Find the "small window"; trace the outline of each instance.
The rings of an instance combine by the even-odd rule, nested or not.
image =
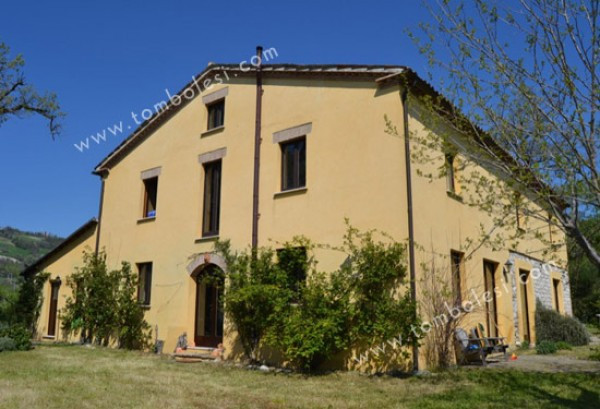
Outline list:
[[[278,266],[287,273],[287,285],[290,290],[296,294],[295,301],[297,301],[302,284],[305,282],[307,274],[307,265],[308,261],[306,249],[303,247],[294,247],[292,248],[286,248],[277,250]]]
[[[517,193],[515,195],[515,210],[516,226],[517,230],[523,231],[524,222],[523,201],[521,194]]]
[[[461,279],[464,274],[464,253],[456,251],[451,251],[451,262],[452,284],[452,288],[453,300],[456,305],[461,305],[462,301],[462,294]]]
[[[203,219],[202,232],[202,236],[211,236],[218,235],[219,231],[220,205],[221,175],[222,160],[216,160],[218,161],[209,162],[204,165],[205,176],[204,181]]]
[[[555,308],[557,312],[560,312],[560,307],[559,296],[560,292],[561,282],[559,279],[554,279],[552,280],[553,284],[553,290],[554,294]]]
[[[152,265],[151,261],[146,263],[141,263],[137,264],[139,276],[138,291],[138,302],[145,306],[149,306],[151,299],[152,270]]]
[[[209,130],[220,127],[224,126],[224,111],[225,101],[226,100],[222,99],[207,105],[208,115],[208,122],[207,129]]]
[[[157,195],[158,177],[153,177],[144,180],[145,193],[143,217],[147,218],[156,217]]]
[[[306,183],[306,137],[302,137],[297,139],[287,142],[281,144],[282,156],[282,191],[305,187]]]
[[[449,192],[455,194],[457,193],[457,187],[455,171],[455,166],[456,156],[453,154],[445,154],[445,168],[446,172],[447,190]]]

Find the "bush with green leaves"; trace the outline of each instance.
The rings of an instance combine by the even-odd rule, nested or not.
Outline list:
[[[4,336],[0,336],[0,352],[7,351],[12,351],[16,350],[16,346],[15,341],[11,338]]]
[[[537,342],[547,341],[556,342],[563,341],[572,345],[577,346],[585,345],[589,344],[590,336],[585,326],[575,318],[563,315],[554,310],[547,308],[538,300],[536,304],[535,321],[535,327]]]
[[[552,354],[556,353],[558,349],[556,343],[551,341],[542,341],[537,343],[536,348],[536,353],[539,354]]]
[[[219,242],[216,248],[226,259],[228,266],[228,286],[225,293],[226,313],[235,326],[247,356],[252,360],[258,360],[260,347],[264,344],[279,350],[292,365],[300,370],[311,371],[341,352],[353,349],[368,349],[390,339],[400,337],[409,346],[418,342],[410,328],[420,325],[415,306],[406,290],[407,278],[405,245],[396,242],[386,235],[383,241],[374,239],[375,231],[361,232],[348,225],[343,245],[334,249],[343,252],[347,259],[338,270],[328,273],[318,272],[312,254],[315,247],[308,239],[299,237],[284,245],[284,251],[277,252],[264,248],[246,252],[232,252],[228,242]],[[289,278],[298,276],[298,265],[304,269],[307,278],[299,283]]]
[[[30,332],[30,336],[35,336],[36,329],[43,301],[42,292],[44,285],[49,278],[50,274],[46,272],[41,272],[36,274],[27,276],[20,287],[17,299],[11,312],[10,324],[21,324]]]
[[[61,319],[63,332],[68,333],[80,332],[82,341],[105,345],[109,345],[111,341],[115,340],[120,348],[133,349],[143,349],[148,348],[151,336],[149,324],[144,320],[144,310],[137,300],[138,276],[131,271],[129,263],[123,262],[120,269],[109,271],[106,264],[106,253],[85,252],[83,257],[84,265],[78,269],[67,279],[67,284],[72,288],[72,297],[67,298]]]
[[[234,323],[245,354],[253,362],[258,362],[258,352],[261,342],[267,331],[274,323],[275,317],[289,307],[289,301],[292,295],[286,286],[287,280],[285,273],[274,260],[275,253],[269,249],[261,249],[254,252],[232,252],[229,241],[221,241],[216,243],[216,250],[224,256],[228,267],[227,284],[228,286],[223,298],[226,305],[226,313],[229,319]]]
[[[31,339],[31,331],[22,324],[15,324],[4,328],[0,330],[0,337],[10,338],[13,342],[16,350],[28,350],[32,348]]]
[[[560,342],[556,342],[556,346],[557,350],[572,350],[572,345],[567,342],[563,341],[558,341]]]

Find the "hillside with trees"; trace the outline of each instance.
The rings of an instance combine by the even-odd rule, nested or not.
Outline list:
[[[19,274],[25,266],[31,264],[45,254],[61,243],[63,239],[57,236],[46,233],[38,233],[26,232],[10,227],[4,227],[0,229],[0,287],[7,287],[12,290],[16,290],[20,282]]]

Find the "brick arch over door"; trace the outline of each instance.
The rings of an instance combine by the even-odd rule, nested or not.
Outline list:
[[[187,269],[188,274],[191,276],[196,272],[199,271],[199,268],[211,264],[218,266],[223,272],[227,272],[227,268],[225,260],[222,256],[216,253],[212,252],[208,252],[202,253],[196,255],[192,261],[188,264]]]

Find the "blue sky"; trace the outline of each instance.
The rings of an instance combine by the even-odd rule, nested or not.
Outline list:
[[[424,76],[429,69],[404,30],[429,17],[418,1],[305,1],[299,2],[271,1],[160,1],[46,2],[21,0],[3,3],[0,39],[10,46],[13,54],[22,53],[26,61],[25,72],[27,79],[39,89],[55,91],[66,116],[63,133],[54,141],[41,118],[12,119],[0,126],[0,226],[11,226],[32,231],[45,231],[66,236],[90,218],[97,215],[100,185],[98,177],[91,174],[93,167],[127,136],[128,132],[115,136],[107,133],[107,142],[90,145],[90,149],[79,152],[73,145],[122,120],[125,125],[133,125],[130,112],[138,112],[165,98],[165,87],[175,93],[210,61],[238,63],[252,56],[256,45],[276,48],[280,56],[272,63],[352,63],[409,65]]]

